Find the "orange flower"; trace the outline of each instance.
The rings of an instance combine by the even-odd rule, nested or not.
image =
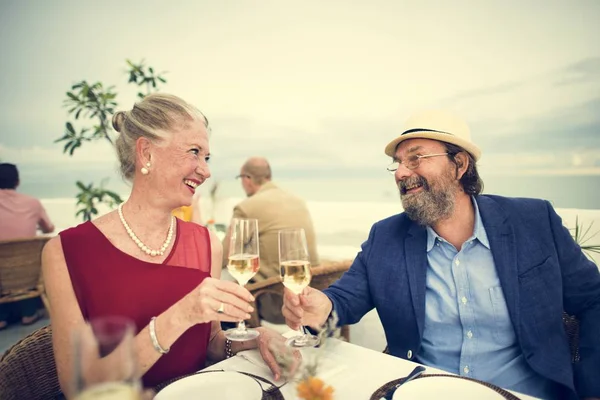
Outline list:
[[[325,386],[325,383],[321,379],[314,377],[310,377],[300,382],[297,386],[297,393],[299,398],[306,400],[332,400],[333,396],[334,388],[330,386]]]

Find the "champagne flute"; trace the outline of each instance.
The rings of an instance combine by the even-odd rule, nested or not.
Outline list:
[[[133,322],[125,318],[119,317],[104,317],[92,320],[74,334],[75,351],[74,380],[72,389],[75,400],[111,400],[115,399],[136,400],[141,399],[141,386],[137,372],[134,348],[134,336],[135,328]]]
[[[299,228],[279,231],[279,253],[280,269],[283,285],[297,295],[301,294],[305,287],[309,285],[312,277],[305,233],[304,229]],[[294,347],[312,347],[318,344],[319,340],[316,336],[309,334],[301,326],[301,335],[288,340],[287,344]]]
[[[246,285],[251,278],[258,272],[260,264],[259,257],[259,246],[258,223],[257,219],[233,219],[231,229],[230,243],[227,268],[229,272],[238,282],[242,286]],[[238,323],[237,328],[233,328],[225,331],[225,337],[233,341],[244,341],[254,339],[259,336],[259,332],[254,329],[247,329],[243,320]]]

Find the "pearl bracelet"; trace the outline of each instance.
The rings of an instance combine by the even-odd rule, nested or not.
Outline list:
[[[226,339],[225,344],[225,351],[226,357],[227,359],[233,357],[234,354],[233,353],[231,348],[232,342],[230,339]]]
[[[158,353],[163,354],[167,354],[170,350],[170,348],[165,349],[161,347],[158,341],[155,328],[155,323],[156,317],[152,317],[149,324],[149,330],[150,336],[153,346]]]

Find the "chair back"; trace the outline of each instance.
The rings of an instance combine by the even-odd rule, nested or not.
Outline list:
[[[345,261],[323,263],[322,265],[311,268],[312,276],[310,286],[316,289],[321,290],[325,289],[339,279],[351,266],[353,260],[343,260]],[[262,281],[245,286],[256,299],[265,294],[274,294],[278,296],[283,296],[284,287],[279,276],[275,276]],[[254,310],[248,323],[249,326],[257,327],[260,326],[260,319],[256,304],[253,304]],[[349,342],[349,326],[342,326],[341,331],[341,335]]]
[[[22,300],[40,295],[38,286],[41,274],[41,254],[44,246],[51,237],[35,237],[33,238],[21,239],[6,241],[0,241],[0,304],[10,302]]]
[[[312,269],[312,277],[310,285],[312,287],[319,290],[323,290],[329,287],[341,277],[350,267],[353,261],[354,260],[345,260],[343,261],[325,263]]]
[[[42,399],[53,399],[59,397],[61,393],[52,347],[52,331],[51,326],[45,326],[33,332],[7,350],[0,360],[0,399],[9,400],[29,399],[33,400]]]

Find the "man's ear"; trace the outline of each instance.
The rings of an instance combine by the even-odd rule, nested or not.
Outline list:
[[[147,164],[152,162],[151,157],[152,144],[147,138],[141,137],[136,140],[136,161],[137,165],[147,166]]]
[[[460,152],[454,156],[454,158],[456,162],[457,167],[456,172],[456,180],[460,180],[467,170],[469,165],[469,158],[465,152]]]

